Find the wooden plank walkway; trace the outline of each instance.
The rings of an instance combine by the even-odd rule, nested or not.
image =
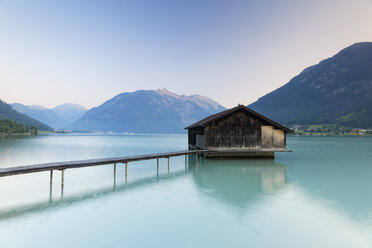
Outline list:
[[[162,153],[143,155],[120,157],[111,158],[95,159],[82,160],[72,161],[58,162],[38,164],[29,165],[13,167],[5,168],[0,168],[0,177],[3,177],[31,173],[47,171],[51,171],[51,183],[52,181],[52,170],[61,170],[62,174],[65,169],[70,169],[103,165],[110,164],[115,164],[115,169],[117,163],[126,163],[126,168],[125,173],[127,176],[127,168],[128,162],[165,158],[168,158],[178,156],[196,154],[202,154],[206,153],[213,152],[212,150],[195,150],[191,151],[187,150],[186,151],[170,152],[166,153]],[[62,183],[63,181],[63,174],[62,175]],[[168,162],[168,169],[169,167],[169,160]]]

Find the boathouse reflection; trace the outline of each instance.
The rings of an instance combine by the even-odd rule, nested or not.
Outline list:
[[[286,166],[275,162],[274,160],[262,159],[212,159],[207,159],[199,158],[197,165],[194,159],[190,159],[188,163],[188,172],[192,175],[194,180],[198,187],[204,193],[212,197],[225,202],[225,203],[240,206],[244,206],[257,199],[262,195],[266,193],[273,193],[286,185]]]

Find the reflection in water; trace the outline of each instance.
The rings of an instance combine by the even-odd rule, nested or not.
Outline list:
[[[126,191],[140,187],[147,187],[153,184],[161,182],[165,180],[173,180],[185,176],[191,176],[202,192],[206,193],[210,196],[229,204],[243,207],[263,193],[271,193],[285,185],[286,181],[286,175],[285,166],[276,163],[272,160],[215,160],[198,158],[198,164],[195,166],[195,157],[191,155],[185,163],[185,171],[180,171],[171,173],[168,166],[168,173],[162,177],[159,176],[159,169],[157,168],[156,176],[139,180],[128,184],[127,177],[124,177],[124,183],[117,186],[116,172],[116,168],[114,167],[113,183],[112,187],[86,192],[79,195],[64,197],[64,185],[61,184],[60,200],[53,200],[53,185],[49,184],[49,197],[48,201],[35,203],[9,209],[0,210],[0,221],[33,213],[37,213],[58,207],[63,207],[91,199],[94,199],[116,193]]]
[[[228,204],[232,204],[237,206],[244,207],[250,202],[258,198],[263,194],[268,193],[272,193],[281,188],[286,184],[286,167],[281,164],[275,163],[275,161],[270,159],[205,159],[199,157],[197,165],[194,158],[190,157],[189,164],[189,171],[194,177],[194,181],[202,191],[210,196],[223,201]]]
[[[162,160],[158,169],[155,161],[137,163],[138,167],[131,165],[126,186],[123,168],[119,170],[116,179],[111,166],[73,170],[67,173],[63,199],[61,201],[60,172],[50,189],[48,173],[44,173],[5,178],[0,179],[0,247],[50,247],[52,243],[56,247],[121,247],[124,241],[128,246],[141,247],[157,246],[170,247],[354,247],[372,247],[372,201],[370,195],[372,169],[371,162],[372,139],[351,137],[289,137],[289,147],[295,152],[278,154],[274,160],[205,160],[200,156],[196,167],[194,157],[171,159],[169,178],[166,160]],[[49,136],[9,140],[9,150],[5,139],[0,141],[0,167],[61,160],[73,160],[78,158],[107,157],[151,153],[181,149],[187,145],[187,136],[167,136],[163,139],[157,136],[128,136],[123,137],[83,136],[76,137],[68,136]]]
[[[216,247],[220,246],[246,247],[250,245],[258,247],[295,247],[300,243],[310,245],[304,247],[369,247],[371,228],[368,222],[356,222],[346,214],[316,195],[310,194],[308,190],[295,184],[289,184],[286,177],[290,170],[284,165],[271,160],[216,160],[199,158],[196,166],[194,157],[190,156],[187,162],[171,164],[168,171],[164,162],[160,176],[159,169],[154,170],[152,176],[132,181],[133,175],[144,170],[132,171],[126,178],[123,174],[116,176],[115,166],[113,176],[110,170],[109,184],[104,187],[88,192],[71,195],[66,191],[63,199],[59,199],[59,188],[55,194],[55,198],[18,207],[0,209],[0,224],[5,227],[10,223],[16,223],[12,230],[15,236],[30,232],[34,236],[60,224],[71,235],[92,237],[90,247],[104,247],[91,234],[91,229],[85,232],[87,226],[97,228],[97,233],[102,233],[102,227],[106,227],[108,223],[112,224],[109,233],[117,231],[111,238],[118,244],[122,244],[119,232],[127,235],[125,239],[129,246],[135,246],[140,240],[144,247],[158,244],[148,243],[143,238],[143,233],[156,232],[156,237],[160,237],[163,232],[170,232],[164,246],[172,247],[176,246],[181,247],[180,240],[185,243],[182,247]],[[32,215],[32,226],[42,226],[35,229],[22,223]],[[0,241],[7,239],[12,240],[4,227]],[[184,241],[180,233],[195,237],[195,242],[189,239]],[[209,230],[213,235],[204,234],[202,230]],[[72,187],[75,185],[67,181],[65,186]],[[38,216],[48,216],[48,222],[43,218],[39,219]],[[60,247],[72,247],[64,242]],[[287,233],[294,234],[289,239]],[[177,228],[169,229],[176,224]],[[149,167],[142,167],[147,171]],[[41,247],[38,243],[34,247]],[[206,203],[210,204],[206,209]],[[88,224],[83,222],[89,220]]]
[[[113,179],[114,183],[113,187],[106,188],[95,190],[90,192],[86,192],[77,195],[66,197],[64,197],[63,193],[65,187],[61,186],[61,196],[60,200],[52,200],[52,185],[50,185],[50,190],[49,197],[48,201],[39,202],[7,209],[0,209],[0,222],[6,220],[17,217],[34,213],[38,213],[55,208],[64,207],[79,203],[84,201],[91,200],[117,193],[123,193],[121,192],[137,189],[140,187],[150,187],[152,184],[159,183],[164,180],[172,180],[184,175],[184,172],[177,172],[171,174],[171,176],[153,178],[153,177],[135,181],[129,184],[127,182],[127,177],[124,178],[124,184],[118,186],[116,183],[116,179]]]

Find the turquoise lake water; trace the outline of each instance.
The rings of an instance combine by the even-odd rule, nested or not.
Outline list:
[[[63,193],[60,184],[60,171],[55,171],[53,186],[49,187],[49,172],[0,178],[0,247],[129,247],[329,247],[372,247],[372,137],[300,137],[290,136],[287,141],[292,153],[277,153],[274,160],[205,160],[200,158],[196,167],[194,157],[190,156],[186,166],[184,156],[171,158],[169,173],[166,160],[160,160],[159,176],[156,170],[156,160],[129,163],[128,176],[125,181],[123,164],[118,165],[115,179],[113,175],[113,165],[66,170]],[[62,135],[42,135],[26,138],[0,138],[0,167],[6,167],[46,162],[111,157],[182,150],[187,149],[187,135],[130,135],[124,136]]]

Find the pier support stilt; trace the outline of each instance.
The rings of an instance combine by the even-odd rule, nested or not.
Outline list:
[[[116,163],[114,163],[114,180],[113,184],[115,184],[113,186],[115,190],[116,188]]]
[[[157,158],[157,178],[159,178],[159,158]]]
[[[125,177],[127,177],[128,163],[129,162],[125,162]]]
[[[170,159],[168,156],[168,178],[170,174]]]
[[[52,201],[52,194],[53,180],[53,170],[51,170],[50,173],[50,186],[49,199],[49,203],[53,202]]]
[[[63,199],[64,195],[64,170],[65,169],[61,170],[61,201]]]
[[[61,187],[65,186],[64,185],[64,170],[65,169],[61,170]]]
[[[195,163],[197,166],[198,160],[198,153],[196,153],[195,158]]]
[[[52,197],[53,193],[52,195],[53,186],[54,185],[50,184],[50,188],[49,197],[49,203],[53,202],[52,201]]]
[[[53,181],[53,170],[51,170],[50,173],[50,185],[52,185]]]

